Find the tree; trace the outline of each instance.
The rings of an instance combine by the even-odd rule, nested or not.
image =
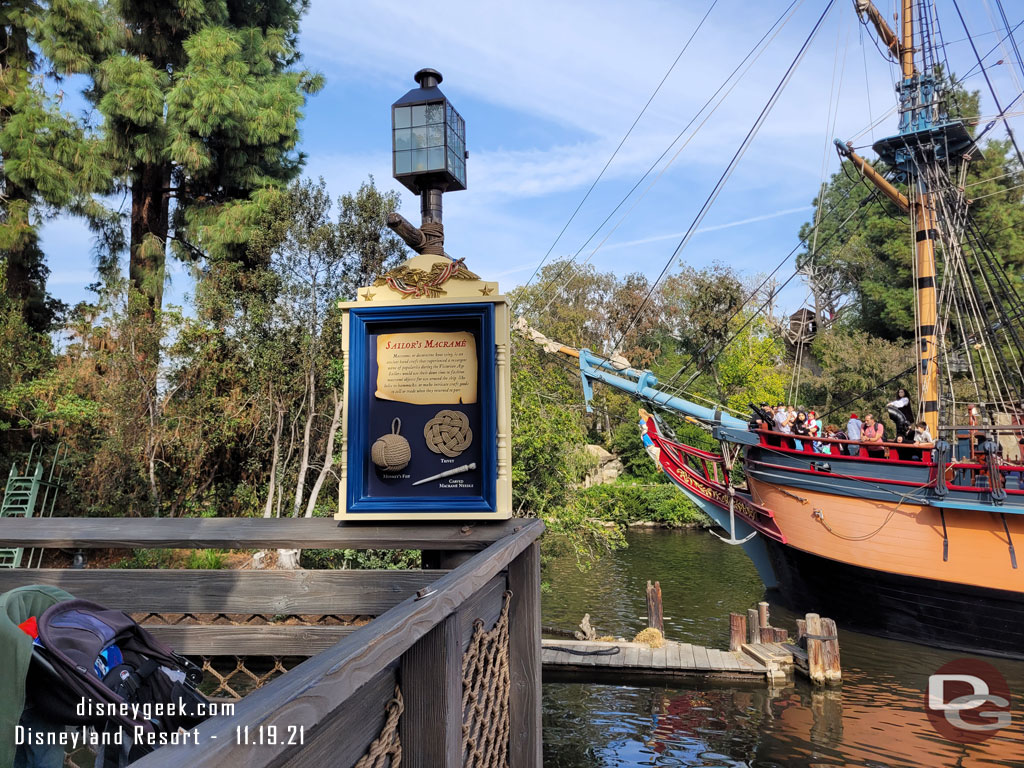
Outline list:
[[[62,109],[60,98],[51,91],[60,76],[77,72],[88,55],[105,50],[109,29],[98,7],[85,0],[61,0],[52,4],[30,0],[16,0],[0,6],[0,158],[0,249],[6,260],[6,296],[20,303],[29,328],[37,332],[48,330],[61,306],[47,295],[45,285],[48,271],[38,237],[38,226],[47,217],[67,210],[100,219],[104,211],[89,198],[92,193],[108,191],[112,179],[101,141],[84,124]],[[77,32],[58,45],[55,41],[57,31],[70,24]]]
[[[94,86],[90,93],[104,119],[105,134],[120,186],[130,194],[129,275],[134,288],[147,296],[150,315],[161,307],[167,243],[172,241],[179,256],[193,261],[225,240],[239,258],[244,257],[245,221],[255,218],[254,208],[272,199],[258,192],[285,184],[298,174],[303,157],[296,150],[299,120],[305,97],[321,88],[322,78],[293,67],[299,57],[296,46],[300,19],[308,4],[305,0],[286,0],[279,3],[170,1],[156,4],[134,0],[118,0],[111,5],[121,35],[112,51],[97,54],[89,64]]]
[[[387,227],[387,216],[398,209],[400,201],[397,192],[393,191],[383,193],[377,190],[372,174],[367,181],[362,183],[357,193],[347,193],[338,198],[337,206],[339,210],[337,234],[341,251],[346,255],[341,277],[340,296],[354,300],[358,287],[370,285],[375,278],[395,267],[409,255],[404,242]]]
[[[743,321],[739,314],[747,293],[740,279],[732,269],[721,264],[714,264],[701,270],[688,267],[666,280],[663,287],[666,322],[675,341],[698,371],[710,374],[715,384],[715,394],[719,402],[724,402],[728,396],[719,377],[714,362],[733,332]]]

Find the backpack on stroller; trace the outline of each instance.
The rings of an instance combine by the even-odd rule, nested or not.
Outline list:
[[[86,600],[72,599],[51,604],[36,620],[36,631],[25,687],[26,703],[31,706],[35,715],[55,724],[89,726],[105,734],[119,734],[117,741],[104,747],[102,766],[122,766],[152,751],[167,735],[177,732],[179,728],[190,729],[203,720],[206,700],[196,689],[203,672],[195,665],[160,642],[125,613]]]

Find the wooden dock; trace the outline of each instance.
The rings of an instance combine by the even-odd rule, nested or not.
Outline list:
[[[786,678],[793,668],[793,658],[781,645],[766,644],[760,649],[764,658],[759,660],[745,649],[736,652],[724,651],[692,644],[668,641],[658,649],[642,643],[559,640],[544,639],[542,643],[542,668],[545,682],[596,682],[654,684],[670,684],[678,680],[713,680],[769,683]]]

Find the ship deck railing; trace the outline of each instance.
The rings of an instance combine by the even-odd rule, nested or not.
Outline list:
[[[932,444],[922,444],[891,442],[867,442],[833,438],[799,436],[772,430],[754,429],[759,438],[759,446],[769,451],[785,455],[821,457],[842,462],[893,465],[929,470],[929,481],[933,482],[938,466],[933,459]],[[966,460],[956,459],[945,465],[947,488],[951,491],[964,493],[987,494],[991,489],[989,481],[990,468],[988,464],[976,459]],[[1001,478],[1001,487],[1010,495],[1024,497],[1024,464],[1004,463],[998,466]],[[841,447],[845,445],[874,450],[884,449],[886,456],[854,455],[841,453]],[[920,452],[921,459],[908,459],[900,455],[909,452]],[[814,442],[829,446],[828,452],[815,451]],[[879,483],[901,484],[895,479],[879,478]],[[795,447],[795,441],[801,442],[801,449]],[[980,432],[984,428],[973,428]]]

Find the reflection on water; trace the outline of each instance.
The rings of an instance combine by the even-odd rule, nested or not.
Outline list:
[[[553,768],[593,768],[599,766],[748,766],[752,768],[839,766],[862,766],[866,768],[1024,766],[1024,663],[987,659],[1004,673],[1014,694],[1013,725],[986,742],[968,747],[944,740],[931,728],[923,706],[928,675],[959,654],[839,631],[845,684],[838,690],[817,691],[801,680],[788,688],[702,686],[682,689],[650,689],[573,684],[544,685],[544,765]],[[717,647],[728,644],[728,612],[745,610],[762,598],[763,590],[754,570],[739,548],[725,545],[707,533],[646,531],[629,533],[629,549],[604,559],[588,573],[580,573],[571,559],[555,560],[544,573],[553,588],[544,595],[543,624],[572,629],[587,611],[599,633],[630,636],[644,627],[646,580],[660,580],[663,589],[666,633],[670,638]],[[773,624],[791,627],[793,617],[780,608],[772,608]]]

